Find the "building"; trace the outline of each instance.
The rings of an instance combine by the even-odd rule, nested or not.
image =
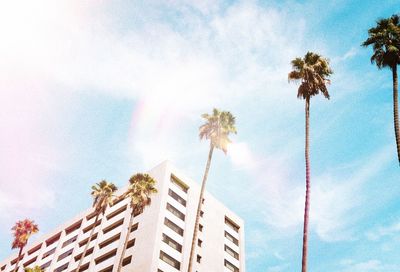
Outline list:
[[[144,212],[134,217],[134,226],[130,235],[126,253],[123,262],[123,271],[148,272],[169,272],[186,271],[188,264],[196,210],[199,196],[200,186],[175,168],[168,162],[164,162],[148,172],[157,182],[158,193],[152,196],[152,204],[146,208]],[[206,191],[202,210],[196,251],[194,271],[203,272],[245,272],[244,233],[244,221],[207,192]],[[45,271],[58,272],[64,271],[71,272],[76,269],[94,223],[93,209],[89,209],[78,216],[36,242],[27,246],[20,263],[25,267],[41,266]],[[129,222],[130,210],[127,198],[108,208],[95,228],[94,235],[83,261],[83,271],[106,272],[115,272],[119,262]],[[12,272],[18,256],[14,255],[0,263],[0,272]]]

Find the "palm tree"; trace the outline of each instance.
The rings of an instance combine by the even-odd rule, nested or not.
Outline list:
[[[207,163],[201,187],[196,216],[189,260],[188,268],[188,272],[191,272],[193,268],[196,240],[197,240],[201,210],[205,188],[214,148],[221,149],[226,155],[227,151],[227,145],[231,142],[228,137],[230,133],[237,133],[235,125],[235,118],[230,112],[226,111],[220,111],[214,108],[212,115],[206,114],[201,115],[206,121],[199,129],[199,135],[200,139],[210,140],[210,145]]]
[[[369,29],[368,32],[369,37],[361,45],[365,47],[372,45],[373,49],[373,54],[371,57],[371,63],[376,63],[377,67],[380,69],[387,67],[392,70],[393,90],[393,103],[394,125],[398,159],[400,165],[400,136],[398,114],[398,84],[397,67],[400,63],[400,19],[399,15],[393,15],[389,18],[385,19],[381,19],[377,21],[377,26]]]
[[[156,180],[147,174],[138,173],[129,178],[129,185],[126,192],[121,196],[125,198],[129,198],[131,211],[130,220],[124,242],[123,248],[120,259],[118,268],[117,272],[121,271],[124,257],[126,250],[133,223],[134,216],[139,214],[143,212],[146,206],[149,206],[151,203],[151,195],[158,192],[156,188],[155,189]]]
[[[114,196],[114,192],[117,191],[117,187],[112,183],[102,179],[102,181],[92,186],[92,190],[91,194],[93,198],[93,203],[94,211],[96,215],[89,237],[79,261],[78,267],[77,267],[76,271],[79,272],[83,261],[94,233],[95,228],[97,224],[100,214],[104,214],[108,206],[112,205]]]
[[[331,83],[328,78],[333,72],[329,66],[329,61],[321,56],[312,52],[308,52],[303,58],[296,58],[291,62],[293,70],[288,75],[289,81],[300,81],[300,85],[298,89],[297,98],[305,100],[305,153],[306,175],[306,191],[304,217],[303,238],[302,261],[302,272],[306,272],[307,270],[308,233],[309,211],[310,207],[310,171],[309,148],[309,120],[310,98],[321,93],[328,99],[330,98],[327,88],[327,84]]]
[[[26,245],[31,235],[36,233],[39,231],[37,223],[36,225],[33,220],[26,219],[24,220],[18,221],[11,230],[13,231],[14,239],[12,245],[12,249],[19,248],[19,252],[15,266],[14,271],[14,272],[18,271],[18,265],[22,255],[23,249]]]
[[[36,266],[32,268],[24,268],[24,271],[27,272],[43,272],[45,271],[40,268],[42,267]]]

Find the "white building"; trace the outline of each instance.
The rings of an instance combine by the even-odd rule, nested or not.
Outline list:
[[[168,163],[164,162],[148,172],[157,182],[158,193],[153,195],[151,206],[146,207],[145,211],[134,218],[134,227],[130,235],[127,250],[125,255],[123,271],[146,272],[168,272],[187,271],[188,261],[197,205],[199,196],[200,186]],[[205,193],[202,215],[196,251],[194,271],[203,272],[245,272],[244,233],[244,221],[207,192]],[[73,272],[76,268],[94,222],[93,210],[89,209],[47,235],[37,242],[27,246],[19,265],[26,267],[40,266],[50,272]],[[95,228],[94,237],[90,243],[88,251],[84,259],[81,271],[106,272],[116,272],[129,222],[130,210],[127,199],[121,201],[108,209]],[[0,272],[10,272],[14,270],[17,255],[14,255],[0,263]]]

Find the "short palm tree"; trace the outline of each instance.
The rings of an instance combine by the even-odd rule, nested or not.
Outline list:
[[[31,235],[36,233],[39,231],[37,223],[36,225],[33,220],[26,219],[16,222],[16,223],[12,229],[14,237],[14,239],[12,245],[12,249],[16,249],[17,248],[19,249],[19,253],[17,259],[14,270],[14,272],[18,271],[18,265],[22,255],[23,250],[27,243]]]
[[[306,175],[306,191],[304,217],[303,238],[302,261],[302,272],[306,272],[307,270],[308,233],[309,211],[310,205],[310,171],[309,148],[309,131],[310,101],[311,97],[322,93],[326,99],[330,98],[327,88],[327,84],[331,81],[327,78],[333,73],[329,66],[329,61],[321,56],[312,52],[308,52],[303,58],[297,58],[291,61],[293,70],[288,75],[289,81],[299,81],[300,85],[298,89],[297,98],[305,100],[305,153]]]
[[[393,88],[393,104],[394,126],[395,135],[398,159],[400,165],[400,137],[398,113],[398,82],[397,67],[400,63],[400,19],[399,15],[394,15],[389,18],[378,20],[376,27],[370,28],[368,31],[369,38],[361,44],[365,47],[372,45],[373,49],[373,54],[371,57],[371,63],[376,63],[377,67],[380,69],[387,67],[392,70]]]
[[[36,266],[32,268],[25,268],[24,271],[27,272],[43,272],[45,271],[40,268],[42,267]]]
[[[206,184],[207,179],[213,153],[214,148],[221,149],[226,155],[227,151],[227,145],[231,142],[228,137],[230,133],[237,133],[235,125],[235,118],[230,112],[226,111],[220,111],[214,108],[212,115],[206,114],[201,115],[206,121],[199,129],[199,135],[200,139],[210,140],[210,145],[207,163],[201,187],[197,210],[191,246],[188,268],[188,272],[192,272],[193,268],[195,249],[198,233],[201,211]]]
[[[129,223],[121,255],[117,272],[121,271],[124,258],[127,246],[133,223],[134,216],[139,214],[143,212],[146,206],[149,206],[151,203],[151,195],[158,192],[156,188],[155,189],[156,180],[147,174],[137,173],[130,178],[128,187],[126,191],[123,195],[124,198],[128,198],[130,201],[131,214]]]
[[[93,236],[95,228],[101,214],[104,214],[108,206],[112,205],[114,197],[114,192],[117,192],[117,187],[112,183],[102,179],[102,181],[92,186],[92,190],[91,194],[93,198],[93,203],[94,211],[96,215],[89,237],[79,261],[78,267],[77,267],[76,271],[79,272],[83,261]]]

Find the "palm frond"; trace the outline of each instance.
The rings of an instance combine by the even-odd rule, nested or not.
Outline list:
[[[329,60],[325,58],[318,54],[311,52],[307,52],[303,58],[296,58],[291,61],[292,67],[293,70],[289,72],[288,77],[289,82],[292,81],[296,81],[300,82],[297,92],[297,97],[300,99],[306,99],[319,94],[321,92],[328,100],[330,96],[326,85],[330,84],[329,76],[333,74],[332,70],[329,66]]]
[[[371,57],[371,63],[375,63],[379,69],[386,67],[393,69],[393,67],[400,64],[400,30],[399,15],[393,15],[388,18],[380,19],[376,22],[376,26],[369,29],[368,32],[368,37],[361,45],[365,47],[372,45],[373,50],[373,54]]]
[[[236,134],[237,130],[235,124],[236,121],[234,116],[228,111],[221,111],[215,108],[214,107],[212,115],[206,114],[202,114],[202,117],[205,119],[205,123],[199,127],[199,135],[200,139],[210,140],[212,145],[217,148],[222,150],[225,153],[227,153],[227,145],[231,142],[228,137],[230,133]]]
[[[95,208],[95,212],[101,214],[99,213],[104,213],[107,207],[107,206],[111,206],[115,197],[114,194],[117,190],[118,188],[111,182],[105,181],[107,180],[103,180],[98,183],[92,186],[92,190],[91,194],[93,197],[93,207]]]

